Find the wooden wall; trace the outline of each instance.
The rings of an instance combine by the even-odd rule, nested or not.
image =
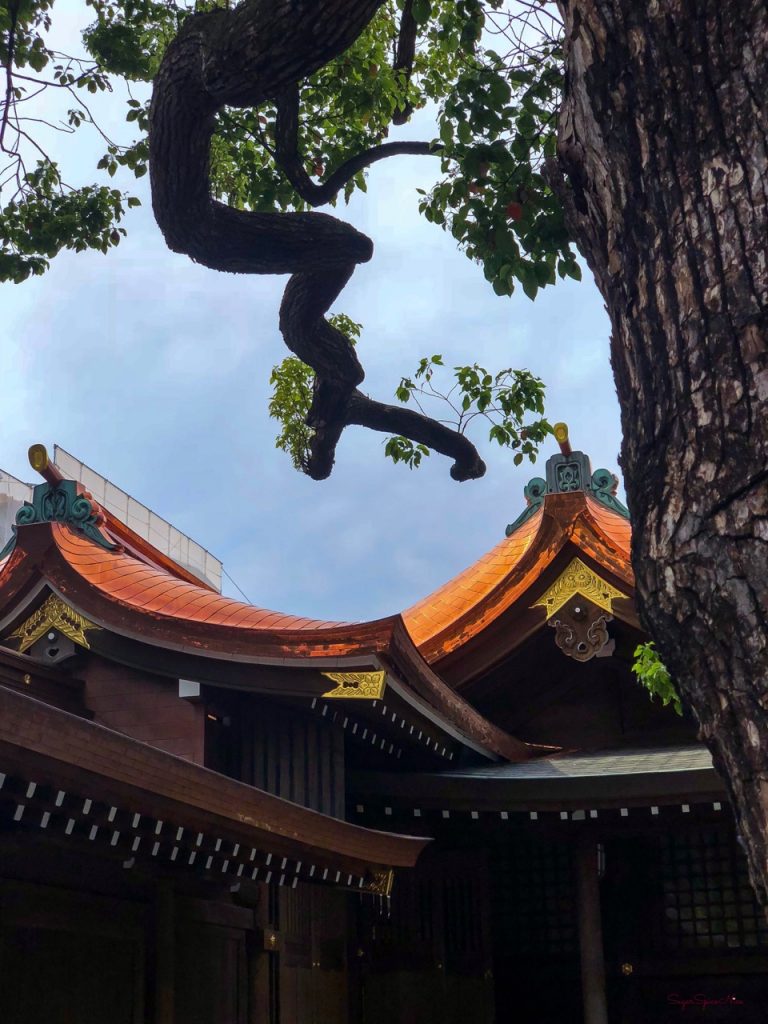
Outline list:
[[[261,941],[260,904],[236,905],[226,890],[215,893],[211,885],[190,885],[189,879],[150,878],[94,857],[82,856],[79,863],[39,844],[0,837],[0,1021],[4,1024],[270,1024],[269,994],[259,982],[269,960]],[[29,881],[36,876],[46,878],[51,884]]]
[[[335,817],[344,818],[345,812],[344,737],[342,729],[299,707],[282,705],[256,695],[217,691],[211,707],[217,710],[217,721],[208,720],[208,748],[205,763],[214,769],[291,801]]]
[[[143,907],[117,899],[37,885],[0,881],[0,1019],[5,1024],[126,1024],[142,1024],[145,1020],[145,936]]]
[[[149,883],[143,893],[124,892],[119,896],[0,878],[0,1020],[5,1024],[301,1024],[345,1024],[348,1019],[347,932],[350,894],[303,884],[295,889],[262,889],[262,902],[253,909],[226,901],[175,893],[169,882]],[[274,934],[277,940],[271,948],[267,936]]]
[[[398,872],[391,900],[364,897],[359,907],[358,949],[350,969],[354,1003],[351,1019],[356,1024],[420,1024],[433,1021],[442,1024],[492,1024],[494,1017],[491,940],[489,924],[488,881],[485,854],[476,850],[430,850],[413,872]]]
[[[280,1004],[280,1024],[343,1024],[347,1019],[347,949],[346,934],[348,894],[328,889],[301,885],[293,889],[285,889],[280,894],[281,947],[279,954]]]
[[[81,675],[85,678],[85,703],[92,711],[96,722],[177,755],[198,763],[203,763],[205,714],[203,706],[178,698],[178,680],[153,675],[105,660],[96,655],[90,655]]]

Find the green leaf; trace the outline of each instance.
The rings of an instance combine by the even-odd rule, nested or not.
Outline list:
[[[430,0],[413,0],[412,10],[413,18],[417,25],[424,25],[430,18],[432,7]]]
[[[671,704],[677,714],[682,716],[683,712],[680,697],[668,671],[661,660],[653,642],[648,641],[637,646],[634,653],[635,660],[632,669],[640,682],[652,696],[660,699],[663,705],[667,706]]]

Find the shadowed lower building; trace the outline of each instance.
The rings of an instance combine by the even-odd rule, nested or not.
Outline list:
[[[0,566],[0,1010],[6,1024],[137,1024],[303,1024],[542,1021],[642,1024],[684,1019],[762,1021],[768,929],[753,899],[722,787],[690,722],[651,702],[631,673],[634,648],[643,637],[634,610],[627,514],[615,497],[615,479],[564,443],[526,492],[527,506],[498,545],[474,566],[403,614],[354,625],[310,620],[231,601],[103,507],[36,449],[33,462],[45,477],[19,512]]]

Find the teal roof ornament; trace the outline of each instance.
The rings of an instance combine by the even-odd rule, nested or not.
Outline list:
[[[569,442],[567,424],[559,423],[554,425],[554,435],[560,446],[560,452],[550,457],[546,464],[546,479],[534,477],[523,490],[528,505],[518,518],[506,528],[505,535],[509,536],[536,513],[543,506],[546,494],[567,493],[580,491],[587,492],[602,505],[626,519],[630,518],[628,510],[616,496],[619,481],[615,474],[606,469],[599,469],[593,473],[589,458],[585,453],[573,450]]]
[[[120,546],[109,539],[100,529],[104,522],[104,516],[97,504],[79,489],[80,485],[75,481],[64,479],[58,469],[50,461],[44,445],[33,445],[29,450],[29,459],[31,466],[43,475],[44,482],[35,486],[31,502],[26,502],[17,511],[12,535],[0,554],[0,560],[5,559],[16,546],[18,527],[37,523],[56,522],[64,524],[106,550],[115,550]]]

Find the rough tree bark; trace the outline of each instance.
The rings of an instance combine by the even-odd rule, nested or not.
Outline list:
[[[768,392],[768,273],[766,265],[768,162],[768,12],[759,0],[557,0],[565,21],[567,77],[553,181],[563,198],[569,226],[601,289],[612,321],[612,358],[623,418],[622,464],[634,523],[633,554],[641,616],[700,722],[701,733],[729,785],[755,888],[768,905],[768,420],[761,411]],[[224,106],[256,106],[270,99],[281,104],[281,157],[308,202],[320,196],[303,176],[292,135],[296,84],[355,41],[383,0],[253,0],[234,9],[191,17],[168,50],[155,84],[149,133],[154,212],[171,248],[213,268],[234,272],[291,274],[281,309],[281,327],[288,347],[316,370],[317,381],[310,421],[316,430],[309,472],[319,478],[330,472],[338,435],[350,422],[404,434],[455,458],[452,474],[460,479],[481,475],[485,467],[467,439],[415,413],[374,402],[358,390],[364,374],[352,346],[323,317],[359,263],[371,258],[372,242],[347,224],[323,214],[262,214],[241,212],[211,200],[207,160],[216,112]],[[407,64],[412,21],[407,3],[397,59]],[[381,157],[372,152],[346,170]]]
[[[622,466],[633,520],[633,555],[641,617],[699,722],[701,733],[729,787],[755,890],[768,905],[768,424],[764,406],[768,393],[768,272],[766,266],[768,235],[768,9],[760,0],[559,0],[566,33],[567,78],[554,180],[566,205],[569,226],[595,276],[612,321],[611,353],[623,424]]]
[[[307,472],[317,480],[326,477],[332,469],[337,441],[346,425],[356,424],[409,437],[453,458],[452,475],[459,481],[483,475],[486,467],[467,438],[428,417],[372,400],[358,389],[365,375],[350,340],[323,317],[360,263],[371,259],[372,241],[349,225],[324,213],[257,213],[238,210],[212,199],[208,157],[217,112],[225,107],[257,107],[270,99],[279,104],[279,156],[299,192],[310,202],[324,202],[362,167],[398,152],[430,153],[430,146],[412,143],[384,144],[350,160],[324,186],[315,186],[305,174],[296,150],[297,84],[349,47],[361,33],[384,0],[251,0],[231,10],[222,9],[188,18],[166,52],[154,84],[150,118],[150,169],[154,215],[170,248],[214,269],[238,273],[291,274],[280,310],[280,326],[287,346],[316,372],[315,391],[308,421],[314,430]],[[406,51],[415,28],[408,4],[401,32]]]

